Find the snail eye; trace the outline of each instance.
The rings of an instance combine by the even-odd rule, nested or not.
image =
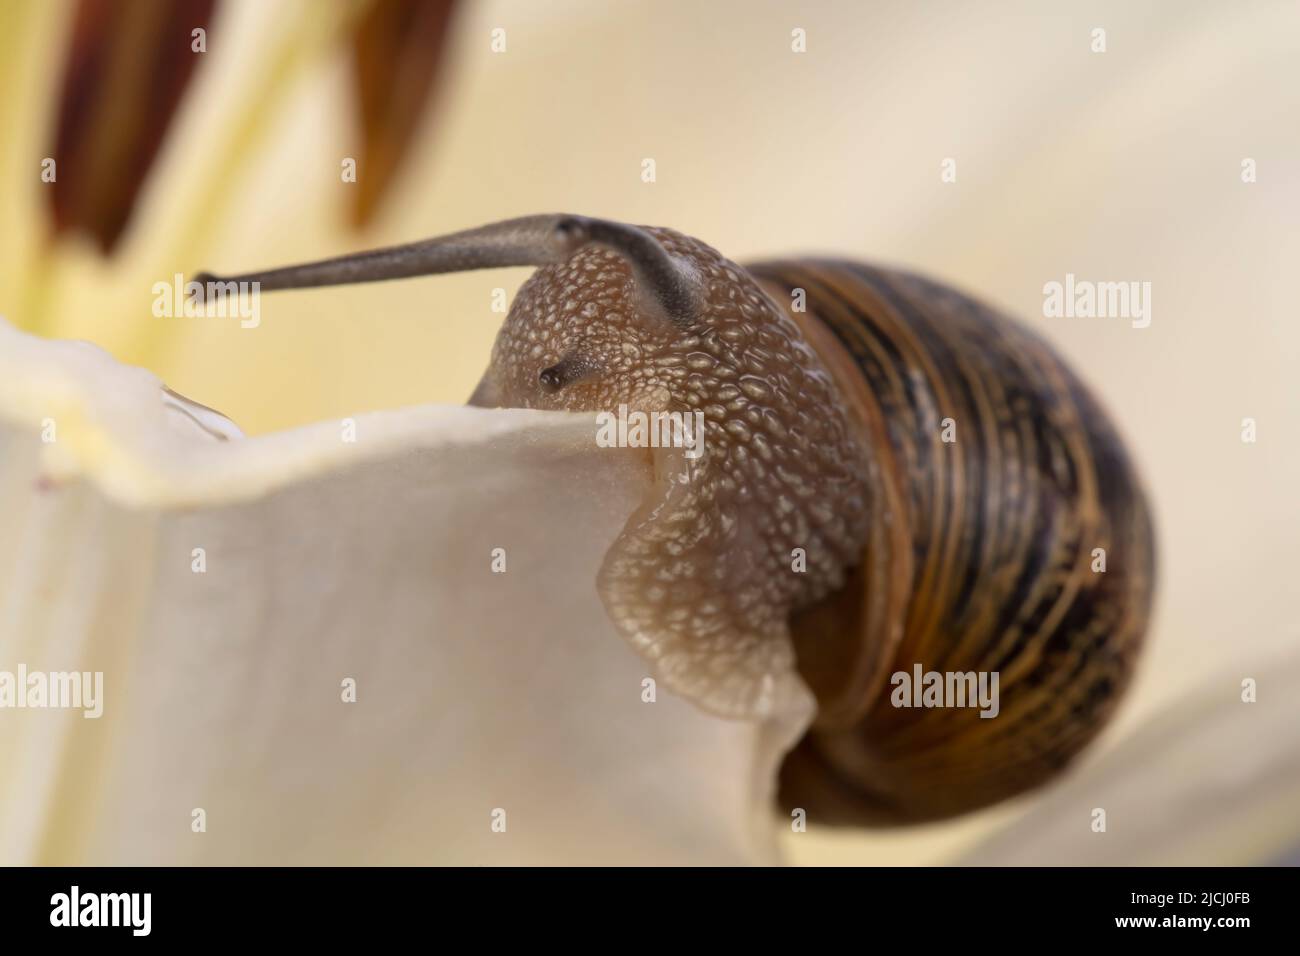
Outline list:
[[[542,370],[539,374],[539,382],[543,389],[549,393],[554,393],[564,386],[564,380],[559,366],[555,365]]]
[[[594,363],[578,354],[570,353],[555,364],[542,370],[538,376],[539,384],[544,391],[552,394],[572,383],[595,372],[598,368]]]

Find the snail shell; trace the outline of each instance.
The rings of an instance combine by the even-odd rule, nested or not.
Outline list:
[[[782,768],[782,799],[816,819],[862,823],[893,823],[941,818],[990,804],[1042,783],[1063,767],[1103,726],[1130,678],[1149,615],[1154,569],[1152,528],[1143,494],[1121,442],[1093,397],[1046,343],[1021,325],[956,291],[912,275],[841,261],[764,262],[749,270],[777,302],[790,302],[795,288],[806,290],[807,313],[794,314],[834,374],[879,467],[869,547],[847,588],[795,614],[791,624],[801,672],[820,702],[816,723]],[[999,672],[1000,712],[989,720],[970,708],[907,709],[892,706],[885,679],[918,663],[928,672]],[[956,442],[941,441],[945,417],[956,424]],[[1093,571],[1097,548],[1105,550],[1105,572]],[[847,631],[858,636],[857,646],[833,638]]]
[[[816,705],[816,721],[782,767],[780,800],[821,822],[894,823],[941,818],[989,804],[1050,779],[1100,730],[1128,681],[1149,612],[1153,569],[1152,531],[1143,497],[1122,445],[1093,399],[1048,346],[1024,328],[954,291],[919,278],[848,262],[778,260],[743,269],[700,241],[673,231],[563,215],[527,217],[410,245],[210,282],[259,281],[263,290],[339,284],[508,265],[540,266],[518,292],[471,403],[488,406],[702,415],[703,455],[675,446],[654,449],[654,490],[610,549],[596,583],[611,618],[668,686],[717,714],[745,719]],[[922,671],[997,673],[1000,693],[997,717],[986,720],[975,707],[901,708],[890,697],[892,673]],[[1093,572],[1095,549],[1105,549],[1105,572]]]

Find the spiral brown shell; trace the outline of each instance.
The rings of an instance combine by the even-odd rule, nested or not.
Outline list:
[[[1028,329],[956,291],[915,276],[844,261],[806,261],[760,263],[749,270],[776,302],[789,306],[804,292],[807,311],[789,310],[835,377],[872,457],[871,530],[862,562],[838,592],[794,614],[791,625],[800,672],[819,700],[818,720],[781,769],[781,802],[823,822],[881,824],[937,819],[984,806],[1043,783],[1068,763],[1102,728],[1131,677],[1150,611],[1154,568],[1152,526],[1140,486],[1121,442],[1097,403],[1046,343]],[[938,672],[998,672],[1001,711],[989,720],[972,707],[902,708],[891,703],[889,676],[915,667]]]

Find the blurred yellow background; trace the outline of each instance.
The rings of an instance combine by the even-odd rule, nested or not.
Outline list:
[[[88,240],[48,242],[40,161],[49,154],[72,3],[0,4],[0,210],[0,313],[23,329],[95,342],[257,433],[403,404],[463,402],[483,369],[501,316],[491,311],[493,288],[516,289],[526,269],[267,296],[256,330],[222,318],[154,318],[152,284],[201,269],[243,271],[415,239],[532,212],[567,211],[675,228],[703,239],[738,261],[783,254],[827,253],[893,263],[932,275],[1002,306],[1051,338],[1112,412],[1149,484],[1161,539],[1161,590],[1150,648],[1124,712],[1088,761],[1188,689],[1218,682],[1229,696],[1259,660],[1295,651],[1299,631],[1290,595],[1300,520],[1300,393],[1294,378],[1300,347],[1293,283],[1300,254],[1300,6],[1292,2],[885,3],[661,0],[460,3],[431,102],[414,147],[370,229],[352,231],[341,162],[360,153],[343,31],[360,6],[344,3],[227,1],[219,6],[205,53],[118,250],[106,260]],[[795,862],[932,862],[948,859],[1018,813],[1024,802],[946,825],[886,834],[807,833],[787,840]],[[1138,330],[1122,319],[1043,319],[1043,284],[1070,273],[1095,280],[1152,282],[1152,325]],[[1257,421],[1258,442],[1240,440],[1245,417]],[[957,182],[940,180],[944,159],[956,159]],[[807,52],[791,51],[793,29],[806,30]],[[1242,182],[1244,159],[1256,160],[1258,182]],[[492,52],[492,30],[505,29],[505,52]],[[1105,29],[1106,52],[1092,52],[1095,28]],[[655,160],[655,182],[641,180],[645,158]]]

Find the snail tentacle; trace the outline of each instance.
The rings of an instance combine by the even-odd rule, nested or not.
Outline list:
[[[544,214],[513,219],[426,240],[275,269],[225,276],[204,272],[193,277],[200,284],[258,283],[261,291],[300,289],[383,281],[494,268],[549,265],[565,261],[580,249],[592,244],[607,248],[624,257],[631,264],[638,283],[675,323],[686,327],[694,320],[699,296],[693,275],[687,267],[670,255],[648,231],[627,224],[567,214]]]

